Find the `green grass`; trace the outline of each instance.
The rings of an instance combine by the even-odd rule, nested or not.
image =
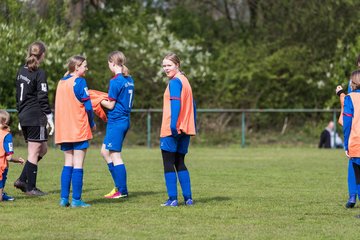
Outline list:
[[[348,210],[343,207],[348,197],[346,179],[347,161],[342,150],[321,150],[314,148],[247,148],[243,149],[234,147],[224,148],[209,148],[191,147],[186,160],[191,175],[193,195],[196,204],[192,207],[184,207],[182,197],[178,208],[163,208],[159,206],[166,198],[161,156],[159,149],[135,148],[125,148],[123,154],[128,173],[128,186],[130,195],[128,199],[107,200],[101,197],[112,189],[112,181],[106,165],[100,158],[99,149],[91,147],[86,158],[83,197],[85,201],[92,204],[91,208],[85,209],[62,208],[58,206],[60,185],[59,181],[63,162],[61,150],[50,149],[44,160],[40,163],[38,178],[38,187],[50,193],[46,196],[35,198],[27,197],[11,186],[23,168],[11,163],[6,189],[7,193],[17,199],[13,202],[0,202],[0,239],[231,239],[353,239],[357,236],[360,219],[355,218],[360,212],[358,207]],[[16,155],[25,157],[25,149],[16,149]]]

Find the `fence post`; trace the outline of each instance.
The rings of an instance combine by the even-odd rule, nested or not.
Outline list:
[[[151,148],[151,114],[150,110],[148,110],[147,115],[147,144],[148,148]]]
[[[336,115],[336,111],[334,108],[333,115],[334,129],[334,133],[332,137],[333,137],[334,145],[332,148],[336,149],[336,138],[337,124]]]
[[[242,131],[242,136],[241,147],[244,148],[245,146],[245,113],[243,110],[242,115],[242,128],[241,133]]]

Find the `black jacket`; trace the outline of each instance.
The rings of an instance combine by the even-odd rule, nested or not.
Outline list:
[[[325,130],[322,131],[320,138],[319,145],[318,147],[321,148],[331,148],[331,136],[329,131],[325,129]]]
[[[46,115],[51,113],[48,97],[48,86],[45,73],[42,69],[38,69],[35,71],[30,72],[26,66],[22,66],[18,71],[16,79],[16,95],[17,109],[18,111],[20,124],[23,126],[46,126],[47,120]]]

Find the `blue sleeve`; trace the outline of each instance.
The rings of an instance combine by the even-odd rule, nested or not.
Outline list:
[[[90,125],[91,129],[95,124],[94,119],[94,114],[91,101],[90,99],[86,101],[85,100],[84,104],[86,112],[87,112],[88,118]]]
[[[95,124],[94,119],[94,114],[87,86],[86,81],[84,78],[78,78],[75,80],[74,91],[75,95],[78,100],[84,104],[86,112],[87,112],[88,118],[90,125],[91,129]]]
[[[90,99],[89,93],[88,92],[88,88],[86,82],[87,81],[83,78],[78,78],[75,80],[74,91],[75,95],[77,99],[81,102],[84,102]]]
[[[118,97],[119,93],[119,88],[116,83],[118,83],[114,81],[116,80],[110,80],[109,86],[108,95],[109,100],[114,101],[116,101]]]
[[[13,154],[13,149],[12,134],[11,135],[10,133],[6,135],[4,139],[3,145],[5,152],[6,156]]]
[[[181,98],[182,84],[180,80],[178,79],[172,79],[174,80],[170,80],[169,85],[170,96],[171,112],[171,120],[170,127],[172,132],[172,136],[176,137],[178,134],[176,126],[178,119],[180,111],[181,105]]]
[[[351,80],[350,78],[348,85],[348,93],[347,91],[348,94],[352,92],[351,85]]]
[[[346,95],[344,101],[343,122],[343,126],[344,142],[344,148],[347,152],[348,148],[348,143],[351,130],[352,122],[354,111],[353,104],[350,96],[348,95]]]

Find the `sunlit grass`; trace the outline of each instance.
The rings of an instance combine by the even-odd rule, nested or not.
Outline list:
[[[0,202],[1,220],[1,239],[193,239],[350,239],[357,235],[357,228],[360,222],[355,216],[360,213],[359,208],[348,210],[344,208],[347,197],[346,175],[347,161],[342,150],[321,150],[313,148],[249,148],[243,149],[235,147],[227,148],[211,148],[191,147],[186,160],[191,176],[195,204],[192,208],[184,206],[182,198],[178,197],[181,205],[177,208],[163,208],[159,206],[166,198],[161,156],[159,149],[135,148],[124,148],[123,155],[128,174],[129,199],[105,200],[103,195],[112,189],[113,184],[105,163],[100,157],[99,149],[92,146],[89,150],[86,158],[83,200],[93,205],[87,209],[59,208],[60,175],[63,163],[61,150],[51,149],[39,165],[38,187],[50,194],[37,198],[27,197],[11,186],[21,171],[21,166],[11,164],[6,189],[7,193],[17,199],[13,202]],[[25,149],[16,149],[16,155],[25,156]]]

